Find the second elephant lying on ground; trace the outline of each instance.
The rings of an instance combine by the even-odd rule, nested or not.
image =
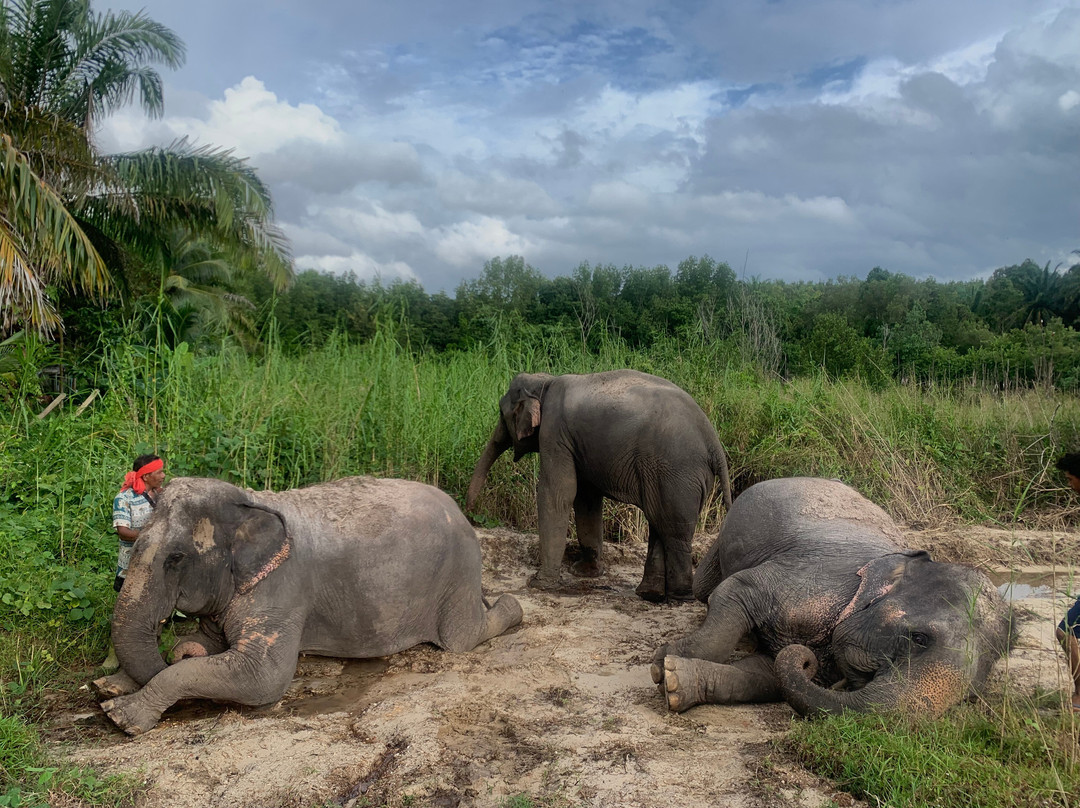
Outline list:
[[[253,706],[279,700],[292,679],[300,651],[340,657],[380,657],[426,642],[454,651],[466,651],[520,623],[523,610],[512,596],[504,594],[489,608],[481,592],[481,550],[472,528],[451,498],[436,488],[412,481],[356,477],[281,493],[245,491],[227,483],[211,479],[177,478],[167,487],[150,522],[140,534],[113,616],[113,641],[123,672],[94,683],[99,694],[115,696],[101,705],[110,718],[131,735],[150,729],[168,707],[180,699],[203,698]],[[176,609],[201,618],[199,631],[175,650],[179,660],[167,667],[158,650],[158,626]]]
[[[884,511],[841,482],[822,479],[796,478],[766,481],[750,487],[736,500],[717,538],[698,567],[694,581],[694,596],[708,603],[707,616],[698,631],[658,649],[652,667],[653,680],[661,686],[670,709],[680,711],[701,703],[788,701],[799,713],[888,710],[919,711],[935,715],[981,689],[995,661],[1006,654],[1013,638],[1009,610],[986,576],[969,567],[932,561],[927,553],[903,549],[903,534]],[[729,657],[744,636],[755,643],[757,653],[731,662]]]

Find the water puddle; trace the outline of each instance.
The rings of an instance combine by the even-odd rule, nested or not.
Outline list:
[[[286,705],[285,709],[289,714],[304,717],[337,712],[357,712],[370,705],[371,700],[366,697],[369,691],[389,666],[388,660],[381,658],[374,659],[359,659],[346,661],[340,675],[337,679],[334,692],[305,695]]]
[[[988,576],[1007,602],[1031,598],[1052,598],[1076,589],[1080,582],[1067,572],[1043,570],[1031,572],[1020,572],[1008,570],[989,571]]]

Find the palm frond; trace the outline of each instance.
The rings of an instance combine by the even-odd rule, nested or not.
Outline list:
[[[138,227],[130,222],[114,222],[127,228],[127,240],[152,250],[150,242],[168,228],[179,224],[223,250],[236,250],[236,258],[244,255],[249,268],[263,273],[279,288],[284,288],[293,278],[292,260],[287,240],[281,230],[272,223],[273,209],[270,192],[246,160],[235,156],[231,150],[193,146],[184,138],[167,147],[109,156],[104,161],[121,186],[131,190],[143,218]],[[149,233],[140,233],[144,225],[150,225]]]
[[[59,325],[59,320],[46,292],[46,286],[40,273],[36,272],[28,257],[18,231],[12,227],[5,217],[0,216],[0,332],[8,332],[18,323],[23,322],[44,333],[50,333]]]
[[[152,117],[159,117],[164,110],[161,76],[150,65],[163,64],[175,70],[185,62],[185,45],[172,30],[150,18],[141,11],[134,14],[127,12],[88,13],[73,32],[74,46],[69,62],[57,77],[65,113],[86,127],[95,119],[127,104],[138,94],[141,108]]]
[[[110,273],[89,238],[69,211],[57,191],[34,172],[25,154],[16,147],[10,136],[0,133],[0,216],[5,224],[4,247],[0,259],[0,294],[6,295],[11,306],[3,308],[7,314],[23,312],[32,327],[48,333],[56,323],[47,313],[43,288],[54,282],[69,286],[77,286],[96,298],[102,299],[111,286]]]

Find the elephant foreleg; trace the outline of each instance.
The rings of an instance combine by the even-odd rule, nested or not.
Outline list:
[[[672,656],[664,658],[664,675],[659,683],[670,711],[680,712],[698,704],[721,704],[781,701],[783,696],[779,681],[773,669],[773,661],[765,655],[752,655],[727,665],[700,659]]]
[[[95,695],[99,700],[113,698],[130,694],[139,690],[141,686],[122,669],[115,673],[93,681],[90,686]]]
[[[739,641],[752,630],[751,614],[756,583],[752,571],[742,571],[723,580],[714,590],[709,600],[708,611],[702,625],[693,633],[658,648],[655,652],[651,671],[654,682],[659,683],[663,680],[664,660],[665,656],[674,656],[699,659],[719,663],[727,662]]]
[[[581,550],[581,557],[572,567],[573,574],[584,577],[597,577],[603,573],[602,558],[603,536],[603,495],[599,490],[584,482],[579,484],[577,495],[574,502],[574,509],[578,540]]]
[[[540,570],[530,581],[528,585],[540,588],[553,588],[559,586],[568,530],[571,506],[576,495],[576,474],[570,458],[551,457],[542,451],[540,475],[537,498],[540,552]]]
[[[102,702],[101,706],[110,719],[128,734],[135,735],[151,729],[158,721],[164,711],[180,700],[196,698],[231,702],[247,705],[259,705],[273,703],[284,693],[295,671],[300,635],[298,631],[292,641],[278,635],[260,641],[256,638],[242,638],[237,645],[249,645],[244,652],[235,648],[213,656],[186,658],[158,673],[139,691]]]

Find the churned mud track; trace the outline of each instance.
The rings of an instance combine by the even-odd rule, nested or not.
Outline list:
[[[258,710],[195,703],[182,704],[167,713],[157,729],[129,739],[109,724],[88,694],[52,714],[46,734],[57,753],[101,771],[133,773],[148,782],[145,806],[270,806],[337,805],[499,806],[522,792],[544,806],[813,806],[832,800],[851,806],[851,799],[784,759],[769,743],[788,729],[794,713],[785,705],[701,706],[680,715],[670,714],[648,674],[655,647],[696,627],[704,615],[703,604],[650,605],[633,595],[643,564],[643,543],[607,544],[608,573],[560,594],[539,593],[524,586],[535,567],[536,536],[504,530],[481,530],[488,593],[514,592],[526,612],[523,625],[469,653],[449,654],[425,645],[385,659],[357,661],[302,656],[292,688],[280,703]],[[980,534],[977,545],[966,546],[969,532],[910,533],[912,546],[930,546],[936,557],[1002,567],[1051,563],[1033,575],[1067,575],[1077,546],[1069,534]],[[1026,616],[1020,647],[998,676],[1022,688],[1064,689],[1063,666],[1052,640],[1052,616],[1061,600],[1036,596],[1021,603]],[[695,555],[700,555],[712,536],[699,536]]]

